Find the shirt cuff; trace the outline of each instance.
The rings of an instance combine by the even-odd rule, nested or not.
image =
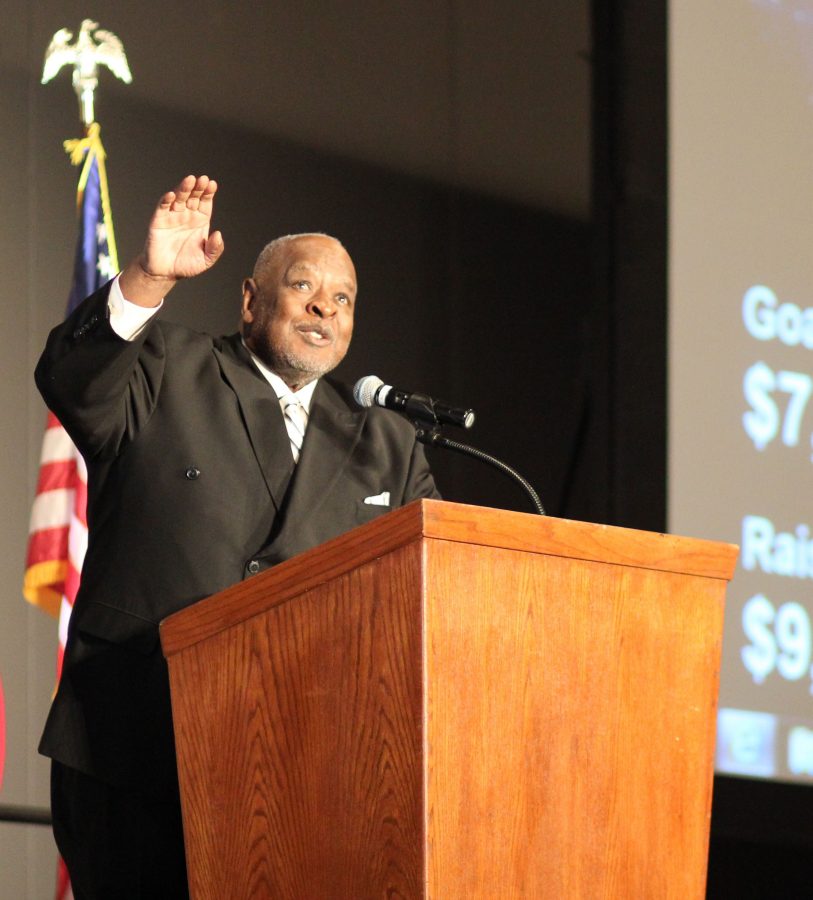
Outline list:
[[[138,337],[163,304],[163,298],[157,307],[142,307],[129,301],[123,296],[119,283],[120,274],[111,283],[108,299],[109,323],[114,332],[124,340],[131,341]]]

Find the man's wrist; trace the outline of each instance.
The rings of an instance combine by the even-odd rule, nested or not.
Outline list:
[[[129,264],[121,273],[119,283],[122,294],[129,302],[142,307],[150,308],[160,306],[163,299],[176,284],[178,279],[166,276],[154,275],[148,271],[142,258],[138,257]]]
[[[131,341],[137,338],[146,327],[161,306],[162,302],[154,307],[144,307],[133,303],[123,296],[120,283],[121,275],[113,280],[110,286],[108,297],[109,323],[113,331],[124,340]]]

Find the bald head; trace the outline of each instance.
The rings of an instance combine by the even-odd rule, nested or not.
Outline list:
[[[265,245],[260,252],[255,262],[253,270],[252,277],[256,280],[275,262],[292,243],[311,238],[325,238],[344,249],[340,241],[336,238],[321,232],[306,232],[281,236],[274,239]]]

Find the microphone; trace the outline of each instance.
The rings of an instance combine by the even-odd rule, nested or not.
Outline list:
[[[439,424],[449,424],[468,429],[472,426],[475,420],[474,410],[453,407],[444,401],[436,400],[426,395],[407,392],[386,384],[374,374],[358,379],[353,392],[354,398],[359,405],[366,408],[377,406],[389,409],[403,414],[412,420],[427,423],[433,426]]]

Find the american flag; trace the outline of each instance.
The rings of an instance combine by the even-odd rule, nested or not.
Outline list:
[[[57,679],[61,671],[68,622],[79,585],[80,575],[87,544],[86,500],[87,496],[87,473],[84,461],[56,417],[49,412],[42,446],[39,477],[29,525],[29,540],[23,590],[26,599],[58,618]],[[77,192],[79,227],[72,284],[65,315],[70,314],[82,300],[102,286],[118,271],[118,267],[104,160],[105,156],[97,123],[92,123],[84,139],[64,142],[74,165],[81,166]],[[56,899],[69,900],[73,895],[64,865],[60,859]]]

